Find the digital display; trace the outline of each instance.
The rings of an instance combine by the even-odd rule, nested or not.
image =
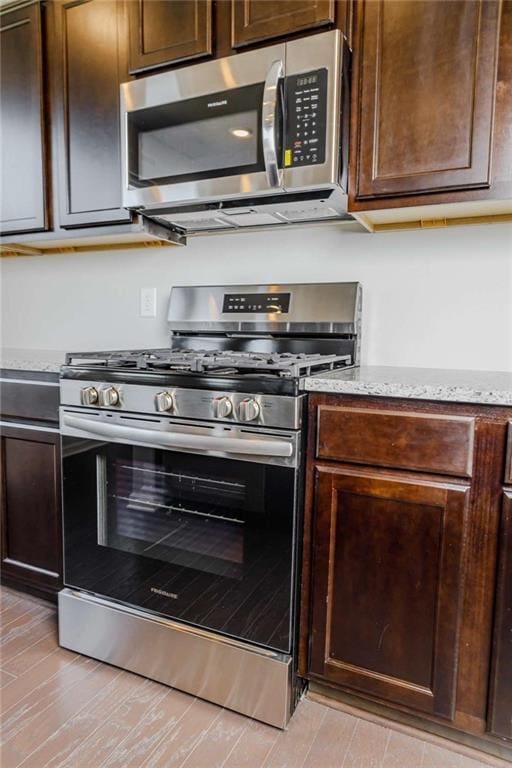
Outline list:
[[[223,313],[257,313],[270,314],[275,313],[279,314],[289,312],[291,293],[257,293],[255,294],[225,294],[223,304]]]
[[[316,73],[305,76],[297,78],[296,83],[297,86],[302,86],[314,84],[318,82],[318,74]]]

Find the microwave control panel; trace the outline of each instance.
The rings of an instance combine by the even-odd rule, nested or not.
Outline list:
[[[286,77],[286,133],[284,151],[284,167],[293,167],[320,164],[325,162],[326,142],[327,80],[327,68],[317,70]]]

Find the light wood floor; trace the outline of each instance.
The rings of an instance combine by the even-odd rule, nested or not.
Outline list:
[[[48,604],[4,588],[0,594],[1,646],[2,768],[58,768],[230,768],[482,768],[503,763],[484,757],[482,762],[396,730],[344,713],[307,699],[300,703],[286,733],[143,678],[59,648],[57,644],[55,610]]]

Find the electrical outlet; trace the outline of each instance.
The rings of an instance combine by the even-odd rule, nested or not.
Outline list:
[[[146,287],[140,289],[140,317],[156,317],[156,287]]]

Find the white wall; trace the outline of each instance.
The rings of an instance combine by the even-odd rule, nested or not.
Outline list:
[[[145,249],[2,259],[2,345],[11,347],[69,350],[165,346],[168,340],[165,318],[170,287],[174,284],[205,284],[259,282],[361,281],[364,289],[364,321],[363,362],[371,364],[499,370],[512,370],[512,225],[495,225],[379,234],[347,233],[334,226],[287,231],[246,233],[192,239],[186,248]],[[158,311],[156,320],[138,317],[139,289],[143,286],[158,287]]]

